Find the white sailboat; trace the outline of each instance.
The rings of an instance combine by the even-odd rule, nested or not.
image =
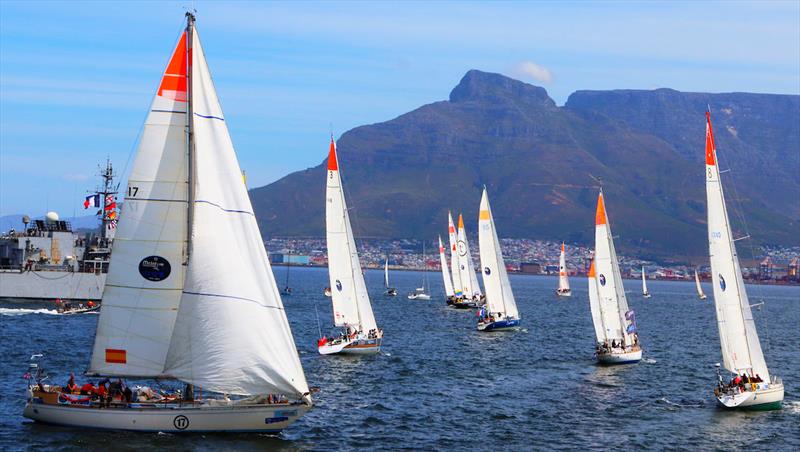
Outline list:
[[[343,190],[335,141],[331,139],[328,161],[326,199],[326,231],[328,258],[328,266],[334,321],[334,326],[342,328],[341,334],[330,338],[324,337],[318,341],[318,352],[323,355],[340,353],[357,354],[366,354],[379,353],[383,332],[378,328],[372,309],[364,279],[353,234]]]
[[[439,247],[440,263],[443,280],[443,285],[447,302],[447,304],[452,304],[456,298],[448,268],[447,258],[445,252],[445,248],[442,241],[441,236],[438,237]]]
[[[603,335],[598,335],[596,353],[598,361],[605,364],[633,363],[641,360],[642,352],[638,339],[634,312],[629,310],[617,259],[609,222],[607,217],[602,189],[599,194],[596,215],[594,269],[597,276],[594,276],[595,284],[589,283],[590,295],[590,306],[594,306],[592,288],[594,284],[597,301],[596,303]],[[593,309],[593,317],[596,331],[598,327],[597,319]]]
[[[709,113],[706,112],[706,184],[708,211],[709,250],[714,298],[724,367],[732,374],[733,380],[726,384],[719,374],[715,394],[721,406],[728,408],[746,408],[767,409],[780,408],[784,395],[784,385],[780,379],[770,374],[765,361],[742,276],[739,262],[732,234],[717,162],[717,156]]]
[[[408,294],[407,298],[413,300],[430,300],[431,296],[426,292],[427,282],[427,264],[425,256],[425,245],[423,241],[422,253],[423,267],[423,278],[422,285],[414,290],[415,291]]]
[[[642,285],[642,292],[643,298],[649,298],[652,296],[649,292],[647,287],[646,274],[644,267],[643,266],[641,271]]]
[[[451,212],[448,211],[448,231],[451,259],[450,266],[452,282],[455,297],[455,301],[460,301],[464,299],[463,286],[461,282],[460,270],[458,252],[458,245],[457,231],[454,224]]]
[[[482,295],[480,287],[478,283],[473,260],[470,251],[469,245],[466,234],[463,220],[463,216],[459,213],[458,224],[457,246],[458,248],[459,272],[462,285],[462,290],[465,298],[476,302],[482,300]]]
[[[704,300],[707,299],[707,295],[704,293],[702,288],[697,270],[695,268],[694,275],[696,286],[697,293],[700,300]]]
[[[33,375],[23,416],[44,423],[86,428],[165,432],[203,432],[230,431],[279,432],[303,415],[311,406],[309,390],[237,160],[191,12],[187,14],[187,22],[147,116],[128,181],[127,195],[118,225],[88,373],[93,376],[145,379],[176,380],[187,384],[187,392],[156,401],[149,397],[119,394],[106,400],[67,394],[58,386],[43,384],[40,371]],[[202,387],[207,397],[194,399],[192,387]]]
[[[478,331],[494,331],[519,327],[520,317],[505,266],[500,245],[488,198],[487,191],[484,187],[479,212],[479,250],[486,300],[486,304],[481,310],[477,326]]]
[[[388,256],[385,261],[384,270],[384,283],[386,290],[384,293],[385,296],[390,296],[392,297],[397,296],[397,289],[389,286],[389,275],[388,260]]]
[[[571,297],[571,290],[569,284],[566,266],[565,245],[562,241],[562,243],[559,261],[559,284],[556,293],[558,296],[567,297]]]

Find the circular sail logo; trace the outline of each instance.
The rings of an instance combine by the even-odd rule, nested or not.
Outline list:
[[[459,255],[464,256],[466,255],[466,245],[464,242],[464,241],[459,240],[458,243],[458,249]]]
[[[336,280],[335,285],[338,291],[342,291],[342,284],[340,280]]]
[[[720,280],[719,283],[722,291],[724,292],[726,289],[726,283],[724,277],[720,274],[718,275]]]
[[[601,286],[605,286],[606,282],[606,279],[604,275],[602,274],[600,274],[598,278],[601,285]]]
[[[150,281],[154,281],[155,282],[164,280],[171,274],[171,265],[165,258],[158,256],[148,256],[141,260],[138,267],[139,272],[141,276]]]
[[[491,271],[489,267],[485,267],[484,269],[484,273],[487,275],[490,275],[491,273]]]

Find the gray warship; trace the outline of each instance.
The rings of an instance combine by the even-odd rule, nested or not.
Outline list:
[[[32,219],[27,215],[22,217],[22,231],[12,229],[0,235],[0,299],[22,299],[96,301],[101,299],[108,269],[117,213],[115,198],[117,192],[114,183],[115,174],[111,162],[107,161],[104,167],[100,167],[101,186],[90,197],[96,196],[99,202],[97,215],[101,223],[99,232],[94,231],[81,234],[73,230],[69,221],[60,220],[56,212],[48,212],[43,219]]]

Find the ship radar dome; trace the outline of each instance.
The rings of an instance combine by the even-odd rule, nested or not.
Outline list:
[[[56,212],[52,211],[49,211],[45,216],[47,221],[50,222],[54,222],[59,221],[59,216]]]

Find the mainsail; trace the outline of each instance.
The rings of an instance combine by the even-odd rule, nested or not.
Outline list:
[[[606,212],[602,190],[598,197],[596,216],[595,255],[594,259],[597,283],[598,296],[606,340],[617,340],[624,339],[625,345],[633,345],[632,331],[628,326],[627,318],[629,310],[624,290],[610,227]]]
[[[564,292],[569,291],[570,289],[567,273],[566,265],[565,250],[565,246],[563,242],[562,243],[559,261],[559,285],[558,287],[559,291]]]
[[[697,293],[700,298],[706,298],[706,296],[704,293],[702,288],[697,270],[695,268],[694,275],[696,286]]]
[[[732,372],[739,373],[750,371],[753,375],[757,374],[765,381],[770,381],[768,369],[766,365],[743,280],[727,212],[717,161],[717,156],[709,113],[706,112],[706,182],[708,213],[709,250],[713,289],[724,367]]]
[[[647,288],[646,273],[644,267],[642,267],[641,275],[642,281],[642,291],[643,295],[648,295],[649,293]]]
[[[389,289],[389,281],[388,262],[388,256],[385,260],[384,271],[384,282],[385,288]]]
[[[474,265],[466,235],[463,220],[463,216],[459,214],[458,223],[458,254],[460,277],[464,295],[470,297],[481,294],[480,286],[478,284],[477,277],[474,269]]]
[[[490,206],[486,189],[484,188],[481,201],[479,215],[479,247],[482,276],[486,297],[486,309],[489,314],[502,313],[509,317],[519,318],[518,312],[513,293],[511,288]]]
[[[450,266],[453,287],[455,295],[460,297],[463,293],[463,285],[461,281],[457,242],[458,242],[456,229],[450,212],[448,212],[448,229],[449,241],[451,256],[451,268]]]
[[[439,249],[440,261],[443,279],[445,293],[447,297],[451,297],[455,295],[453,287],[451,278],[448,270],[447,263],[447,259],[445,253],[445,249],[442,241],[441,236],[438,237],[439,245]]]
[[[328,268],[332,299],[335,326],[349,326],[365,332],[377,328],[367,291],[349,218],[342,185],[335,143],[332,138],[328,159],[326,199],[326,232],[328,256]]]
[[[187,27],[173,55],[151,109],[131,176],[125,206],[118,228],[124,240],[115,241],[110,267],[120,277],[105,291],[90,372],[105,375],[176,378],[214,392],[242,395],[280,393],[300,399],[308,394],[308,388],[260,234],[196,29],[190,15]]]

